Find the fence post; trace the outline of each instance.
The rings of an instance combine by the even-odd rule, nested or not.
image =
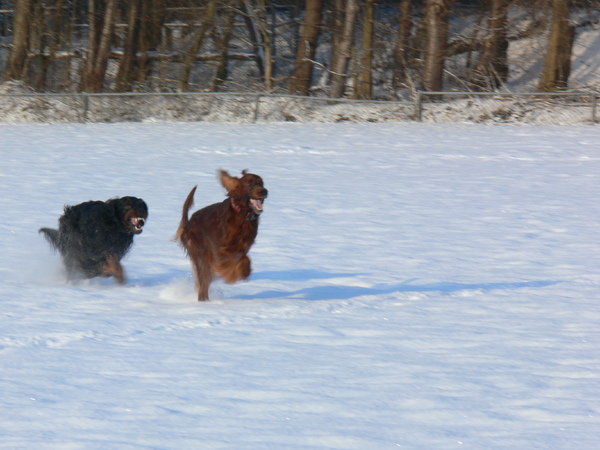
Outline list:
[[[81,93],[83,100],[83,109],[82,122],[85,123],[88,121],[89,98],[88,94],[84,92],[85,93]]]
[[[598,93],[593,91],[592,95],[592,114],[591,121],[592,119],[592,124],[596,124],[596,120],[597,100]]]
[[[417,121],[422,123],[422,91],[417,91],[416,110]]]
[[[256,94],[255,107],[254,114],[253,118],[252,123],[256,123],[258,117],[259,109],[259,105],[261,96],[259,93],[257,96]]]

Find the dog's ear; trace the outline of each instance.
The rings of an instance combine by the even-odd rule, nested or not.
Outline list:
[[[230,176],[225,170],[220,170],[220,177],[222,185],[224,186],[228,193],[228,194],[234,192],[237,188],[239,185],[239,179],[235,177]]]

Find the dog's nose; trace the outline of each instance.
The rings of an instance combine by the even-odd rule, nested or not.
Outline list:
[[[259,192],[259,196],[260,195],[263,197],[267,197],[268,193],[268,192],[265,188],[261,188]]]

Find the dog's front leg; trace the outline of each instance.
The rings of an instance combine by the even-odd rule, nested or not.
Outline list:
[[[112,276],[118,284],[125,284],[125,279],[124,270],[117,255],[113,254],[109,254],[101,265],[100,267],[102,276],[108,277]]]
[[[251,261],[245,254],[239,254],[239,257],[234,258],[230,256],[228,259],[222,259],[219,263],[216,272],[226,283],[231,284],[241,280],[247,279],[250,275],[251,271]]]

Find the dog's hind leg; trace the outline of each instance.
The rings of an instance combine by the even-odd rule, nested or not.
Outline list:
[[[198,290],[198,301],[207,301],[209,298],[208,293],[210,285],[213,279],[213,276],[210,265],[203,262],[201,258],[197,258],[190,255],[195,276],[196,286]]]

